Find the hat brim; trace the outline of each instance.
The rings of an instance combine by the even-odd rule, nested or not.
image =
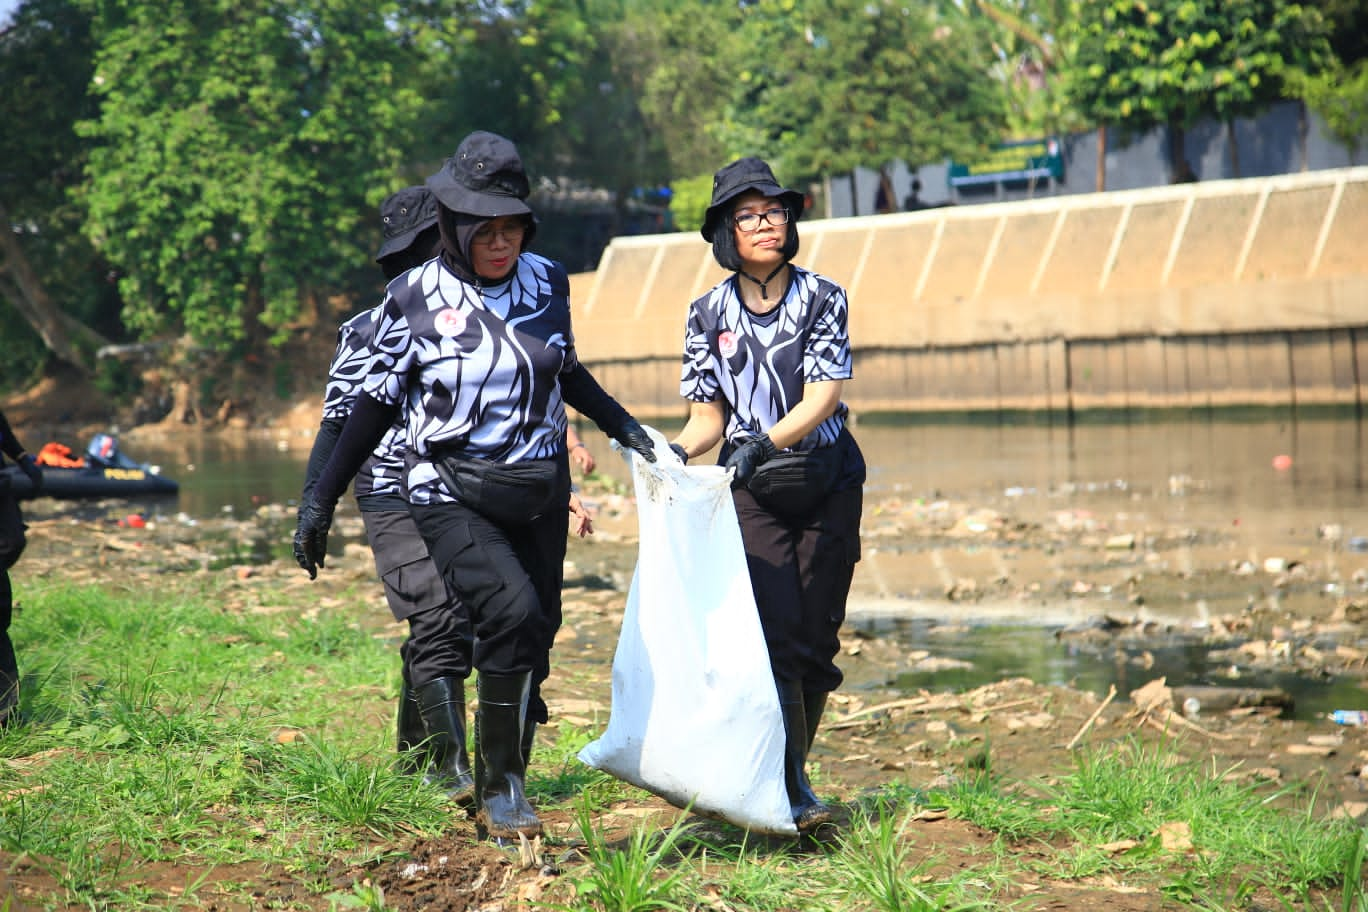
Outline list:
[[[780,199],[789,211],[791,221],[798,221],[803,213],[805,199],[804,195],[794,190],[783,188],[773,182],[761,180],[747,182],[739,185],[725,198],[709,206],[706,211],[701,233],[704,239],[711,243],[716,229],[733,205],[735,199],[742,194],[755,190],[767,197]]]
[[[522,199],[506,194],[482,193],[470,190],[446,174],[444,170],[427,178],[425,184],[442,205],[453,211],[484,218],[529,214],[533,211]]]
[[[410,247],[422,232],[437,224],[436,219],[424,222],[401,234],[391,238],[386,239],[374,258],[377,263],[392,255],[403,251]]]

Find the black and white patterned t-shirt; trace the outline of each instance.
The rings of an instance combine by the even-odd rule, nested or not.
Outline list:
[[[375,326],[381,314],[381,306],[375,306],[353,317],[341,325],[338,332],[338,344],[330,366],[323,404],[323,418],[344,420],[350,415],[366,375],[366,368],[370,360],[370,347],[375,335]],[[405,436],[402,418],[388,429],[373,455],[368,458],[355,478],[354,491],[357,498],[384,495],[402,496],[402,475],[405,464],[404,456]]]
[[[409,271],[390,284],[377,321],[362,390],[383,405],[402,405],[405,417],[409,502],[420,504],[454,501],[437,477],[430,460],[434,448],[456,448],[468,455],[506,463],[553,457],[562,450],[567,421],[557,375],[577,364],[571,325],[568,276],[561,264],[524,252],[510,278],[491,287],[479,287],[457,278],[438,258]]]
[[[748,311],[742,304],[735,275],[725,280],[691,304],[687,324],[680,394],[687,400],[701,402],[724,401],[729,408],[724,437],[733,443],[767,432],[802,399],[804,383],[852,378],[852,358],[849,340],[847,298],[843,288],[829,279],[791,264],[792,276],[780,306],[760,317]],[[834,413],[791,449],[806,450],[835,444],[849,411],[843,402]]]

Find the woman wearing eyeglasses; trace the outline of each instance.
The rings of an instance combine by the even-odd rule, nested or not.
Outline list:
[[[441,254],[390,283],[365,360],[359,395],[311,495],[301,500],[293,553],[311,577],[323,563],[334,507],[349,480],[402,411],[407,445],[404,485],[411,512],[434,563],[470,615],[479,705],[475,717],[475,820],[481,833],[501,840],[540,834],[541,823],[523,791],[531,726],[546,721],[546,707],[534,693],[549,671],[549,650],[561,621],[560,594],[569,521],[570,473],[565,443],[567,402],[640,457],[655,460],[652,439],[577,360],[570,318],[568,277],[563,265],[526,251],[537,225],[526,199],[530,185],[513,143],[482,130],[468,136],[426,185],[436,198]]]
[[[829,693],[841,684],[843,674],[834,662],[855,562],[859,560],[864,458],[846,426],[848,410],[841,400],[842,384],[852,376],[846,292],[833,281],[794,264],[804,195],[780,186],[765,161],[748,156],[718,170],[702,230],[718,263],[733,274],[689,306],[680,392],[691,403],[688,422],[670,446],[683,460],[708,451],[721,440],[720,463],[733,471],[733,496],[785,726],[785,780],[798,831],[808,832],[831,820],[831,810],[813,793],[804,768]]]

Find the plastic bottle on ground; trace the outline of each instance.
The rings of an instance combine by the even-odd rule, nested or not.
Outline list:
[[[1368,725],[1368,711],[1362,710],[1334,710],[1331,714],[1331,719],[1336,723],[1341,725],[1360,726]]]

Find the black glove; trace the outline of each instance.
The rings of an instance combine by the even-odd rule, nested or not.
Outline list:
[[[43,474],[33,455],[25,452],[17,461],[18,466],[25,473],[32,483],[35,490],[41,490],[44,482]]]
[[[319,568],[323,568],[326,556],[328,532],[332,523],[335,506],[323,503],[311,496],[307,496],[300,502],[296,530],[293,541],[294,556],[300,567],[308,572],[310,579],[315,579]]]
[[[632,450],[649,462],[654,463],[656,459],[653,440],[645,430],[634,418],[628,417],[618,428],[612,438],[624,447]]]
[[[677,443],[670,443],[669,445],[671,450],[677,455],[683,464],[687,464],[689,459],[686,449]]]
[[[733,488],[742,487],[747,484],[757,468],[766,461],[776,455],[778,451],[768,435],[763,434],[748,441],[732,451],[725,464],[725,468],[734,469],[735,473],[731,483]]]

